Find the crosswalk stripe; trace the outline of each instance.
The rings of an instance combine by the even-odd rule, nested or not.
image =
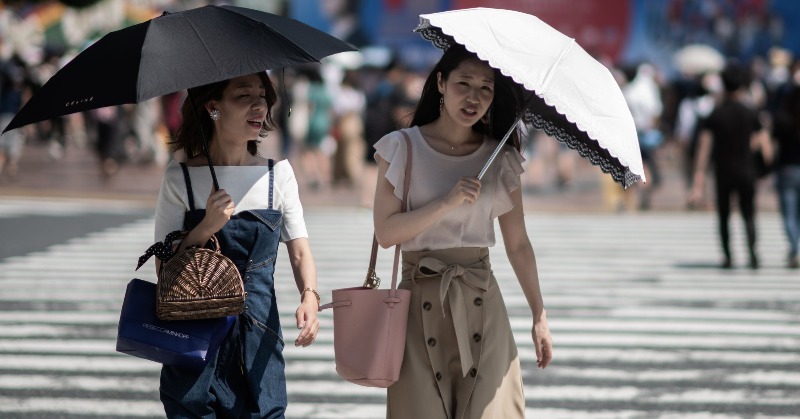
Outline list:
[[[114,415],[126,417],[164,417],[164,412],[161,403],[157,401],[136,401],[120,399],[110,399],[100,400],[92,398],[86,398],[60,397],[56,398],[44,397],[17,398],[0,396],[0,412],[15,413],[39,414],[46,418],[48,413],[89,415],[107,418]]]
[[[531,318],[526,303],[503,252],[502,236],[492,251],[493,268],[508,307],[525,379],[527,418],[632,418],[731,419],[746,416],[788,419],[800,408],[800,285],[796,273],[782,268],[785,245],[777,214],[759,214],[759,242],[764,268],[755,272],[745,269],[726,271],[714,268],[719,258],[714,215],[705,213],[628,215],[527,214],[526,223],[537,254],[541,281],[556,346],[554,363],[544,371],[535,368],[536,358],[530,339]],[[105,417],[164,417],[158,397],[158,364],[113,352],[116,327],[125,286],[132,276],[155,281],[152,261],[135,273],[135,260],[152,241],[153,222],[150,218],[87,235],[30,254],[0,260],[0,391],[0,412],[29,417],[47,417],[54,414]],[[276,287],[287,346],[285,352],[290,418],[383,418],[385,390],[351,385],[337,377],[333,360],[332,313],[320,314],[321,331],[316,343],[307,349],[290,345],[296,333],[293,314],[299,299],[283,246],[276,269]],[[361,210],[308,209],[305,213],[319,275],[319,289],[324,301],[330,299],[330,289],[358,285],[363,279],[372,234],[371,213]],[[24,202],[0,203],[0,218],[20,215]],[[378,261],[380,275],[390,279],[391,251],[381,250]],[[77,215],[88,209],[80,203],[64,203],[64,212]],[[733,243],[743,243],[741,227],[733,223]],[[738,246],[733,253],[741,262],[747,259]],[[58,201],[42,214],[58,213]],[[135,396],[135,400],[119,400],[121,393]]]

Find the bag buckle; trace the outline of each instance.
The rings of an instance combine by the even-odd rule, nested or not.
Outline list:
[[[381,279],[377,275],[374,269],[369,269],[365,280],[363,286],[367,288],[376,289],[380,287]]]

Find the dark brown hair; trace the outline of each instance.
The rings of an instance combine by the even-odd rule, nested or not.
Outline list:
[[[230,82],[230,78],[222,81],[196,87],[190,88],[181,109],[182,121],[175,138],[168,143],[172,151],[183,149],[189,159],[203,154],[201,128],[209,142],[213,139],[214,125],[205,107],[210,100],[221,100],[224,91]],[[267,103],[267,114],[260,134],[259,139],[248,141],[247,150],[253,155],[257,155],[257,145],[275,126],[272,117],[272,109],[277,101],[277,94],[270,79],[264,71],[257,74],[265,86],[265,95]]]
[[[522,88],[508,77],[501,74],[500,70],[494,69],[494,97],[488,112],[490,112],[490,122],[486,124],[480,120],[472,126],[473,131],[479,132],[499,140],[503,137],[512,125],[523,108]],[[437,83],[437,73],[441,72],[442,79],[446,81],[451,72],[466,60],[479,57],[459,44],[452,44],[445,52],[437,64],[433,68],[424,85],[420,99],[411,122],[411,126],[421,126],[432,122],[440,116],[439,106],[441,95],[438,90]],[[509,138],[509,142],[515,149],[520,150],[520,138],[519,129],[515,129]]]

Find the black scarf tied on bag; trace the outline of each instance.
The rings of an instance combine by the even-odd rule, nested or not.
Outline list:
[[[137,270],[154,255],[158,257],[163,262],[165,262],[173,257],[176,253],[172,245],[174,241],[182,237],[185,233],[179,229],[168,234],[163,242],[157,242],[150,246],[142,256],[138,259],[138,263],[136,269]]]

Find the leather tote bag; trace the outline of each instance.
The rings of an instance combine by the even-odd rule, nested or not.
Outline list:
[[[171,321],[160,320],[156,315],[156,284],[135,278],[129,282],[122,307],[118,327],[116,351],[167,365],[202,368],[213,357],[235,321],[236,316],[231,316],[199,320]]]
[[[334,348],[337,373],[346,380],[352,383],[364,386],[387,388],[398,380],[403,359],[411,291],[407,290],[397,289],[397,277],[400,252],[400,244],[396,245],[394,259],[391,288],[384,290],[377,289],[380,281],[375,274],[378,244],[377,240],[374,236],[367,278],[363,286],[332,290],[332,302],[320,307],[320,311],[329,308],[333,308],[334,328]],[[405,169],[402,210],[406,211],[411,162],[411,143],[407,134],[401,130],[405,138],[407,149],[407,159]]]

